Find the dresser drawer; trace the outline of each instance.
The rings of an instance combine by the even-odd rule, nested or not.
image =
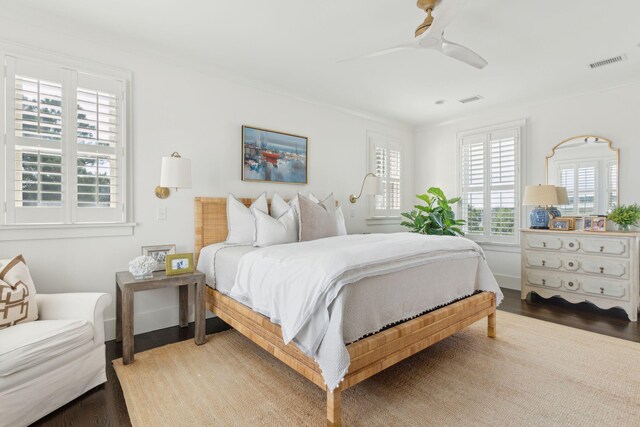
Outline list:
[[[581,238],[580,241],[581,246],[584,253],[595,254],[616,255],[620,256],[628,254],[628,241],[623,238],[609,238],[605,239],[591,238]]]
[[[599,295],[597,296],[628,300],[629,296],[628,283],[622,282],[616,282],[608,280],[600,280],[592,278],[583,279],[582,284],[582,291],[586,294]]]
[[[611,259],[603,259],[604,257],[597,259],[585,258],[581,262],[580,270],[589,273],[613,277],[624,278],[628,277],[628,273],[627,262],[621,260],[619,261]]]
[[[526,273],[527,282],[532,285],[545,287],[552,288],[560,288],[562,285],[562,280],[558,276],[542,271],[527,270]]]
[[[527,265],[534,267],[542,267],[550,269],[558,269],[562,267],[562,262],[555,253],[533,252],[528,252],[526,256]]]
[[[562,248],[562,241],[560,237],[553,236],[547,235],[528,235],[526,238],[527,246],[531,248],[538,249],[547,249],[558,250]]]

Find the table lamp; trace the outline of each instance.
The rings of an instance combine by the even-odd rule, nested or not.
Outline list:
[[[536,206],[530,213],[530,229],[548,229],[550,215],[546,208],[547,206],[556,205],[558,204],[558,196],[555,185],[533,185],[531,186],[526,186],[525,189],[522,204],[525,206]]]
[[[569,205],[568,194],[566,188],[567,187],[555,186],[558,200],[557,204],[560,206]],[[547,209],[552,218],[561,217],[561,211],[555,206],[551,205]]]

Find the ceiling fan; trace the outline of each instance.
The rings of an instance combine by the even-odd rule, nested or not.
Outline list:
[[[444,31],[447,25],[451,23],[467,2],[467,0],[417,0],[417,7],[425,11],[427,15],[424,21],[419,25],[415,31],[415,39],[411,42],[371,53],[353,59],[351,60],[381,56],[402,50],[413,49],[431,49],[439,51],[443,54],[479,69],[484,68],[488,63],[482,57],[471,50],[465,47],[447,40],[444,37]],[[435,16],[431,15],[435,10]]]

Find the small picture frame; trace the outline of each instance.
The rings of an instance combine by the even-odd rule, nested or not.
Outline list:
[[[176,244],[170,244],[168,245],[162,245],[142,246],[142,255],[149,256],[155,259],[158,265],[157,269],[153,271],[164,271],[166,268],[166,259],[167,255],[176,254]]]
[[[591,231],[592,223],[592,217],[588,216],[585,216],[583,219],[583,223],[582,230],[585,231]]]
[[[607,217],[603,216],[598,216],[596,217],[592,217],[591,220],[591,231],[598,232],[606,232],[606,229]]]
[[[569,217],[557,217],[559,218],[554,218],[550,220],[549,224],[549,228],[553,230],[567,231],[575,229],[575,218]]]
[[[166,276],[176,275],[194,272],[194,266],[193,253],[183,253],[179,254],[172,254],[166,256]]]

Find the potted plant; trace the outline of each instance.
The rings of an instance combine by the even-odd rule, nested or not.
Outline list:
[[[417,198],[426,203],[426,205],[415,205],[415,211],[401,213],[407,220],[400,223],[415,233],[434,235],[463,236],[464,234],[460,227],[465,224],[465,220],[459,220],[455,218],[455,213],[450,206],[458,202],[462,199],[459,197],[447,199],[442,190],[436,187],[430,187],[425,194],[416,195]]]
[[[617,224],[618,230],[623,231],[629,231],[631,226],[637,224],[640,219],[640,206],[635,203],[631,205],[622,205],[612,209],[608,215],[608,219]]]

